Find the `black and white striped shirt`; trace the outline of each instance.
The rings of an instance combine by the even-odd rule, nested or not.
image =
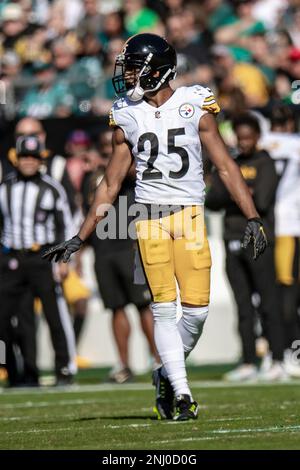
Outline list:
[[[28,180],[18,174],[7,178],[0,186],[0,219],[1,243],[5,247],[17,250],[26,249],[30,249],[37,246],[43,246],[60,242],[68,239],[74,235],[74,230],[71,213],[66,194],[62,186],[52,178],[47,175],[38,174]]]

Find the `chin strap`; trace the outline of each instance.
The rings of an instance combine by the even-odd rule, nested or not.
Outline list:
[[[148,66],[153,56],[153,53],[149,53],[145,60],[144,65],[141,70],[138,76],[136,84],[133,89],[129,90],[127,93],[128,98],[133,101],[138,101],[142,99],[144,95],[144,90],[140,85],[140,79],[147,66]]]
[[[157,91],[166,80],[168,76],[172,73],[172,69],[168,69],[167,72],[166,72],[158,83],[156,87],[153,89],[149,90],[145,90],[145,92],[148,91]]]

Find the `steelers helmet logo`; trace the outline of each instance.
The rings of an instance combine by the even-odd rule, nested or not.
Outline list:
[[[14,270],[18,269],[19,265],[19,263],[17,259],[13,258],[9,260],[8,265],[8,266],[10,270]]]
[[[179,109],[179,113],[181,117],[186,118],[191,118],[194,114],[195,111],[194,106],[188,103],[181,105]]]

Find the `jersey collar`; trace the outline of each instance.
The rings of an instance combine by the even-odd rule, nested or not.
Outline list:
[[[165,109],[163,108],[168,108],[172,104],[175,99],[175,97],[177,98],[179,93],[179,89],[175,89],[174,92],[167,101],[164,102],[161,106],[157,107],[150,105],[147,101],[143,99],[142,102],[145,107],[152,110],[153,111],[159,111]]]

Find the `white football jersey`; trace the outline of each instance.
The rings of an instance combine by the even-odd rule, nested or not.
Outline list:
[[[135,193],[136,201],[141,203],[185,205],[204,205],[205,189],[203,174],[202,154],[198,128],[200,118],[208,112],[218,113],[219,108],[210,89],[197,85],[195,86],[178,88],[164,104],[156,108],[149,104],[144,100],[133,102],[126,98],[120,99],[114,103],[110,116],[110,125],[120,127],[124,132],[125,136],[131,147],[136,164],[137,177]]]
[[[260,147],[268,151],[270,155],[275,161],[276,170],[280,178],[276,194],[275,215],[275,232],[277,236],[300,236],[300,137],[295,134],[282,133],[278,132],[269,132],[262,136],[259,143]]]

